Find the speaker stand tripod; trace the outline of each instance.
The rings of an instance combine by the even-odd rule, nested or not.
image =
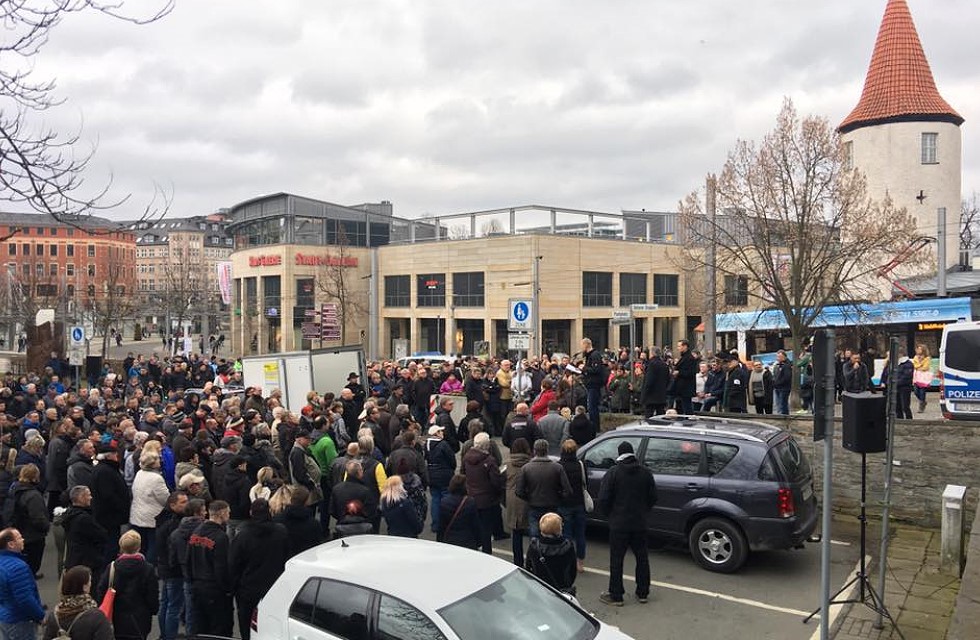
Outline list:
[[[867,574],[866,559],[866,535],[867,523],[866,510],[867,470],[866,453],[861,452],[861,490],[860,513],[858,517],[860,524],[860,552],[858,572],[830,598],[828,605],[860,604],[865,606],[888,620],[900,638],[906,640],[895,620],[890,613],[880,595],[875,591]],[[851,598],[837,599],[850,590],[856,582],[859,588],[857,598]],[[803,620],[804,625],[808,622],[822,610],[818,608]]]

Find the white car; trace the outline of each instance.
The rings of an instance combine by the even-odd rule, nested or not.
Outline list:
[[[262,600],[253,616],[251,637],[255,640],[505,640],[630,640],[616,628],[600,622],[569,599],[512,564],[493,556],[442,543],[396,537],[365,535],[326,543],[295,556],[287,564],[284,572]]]

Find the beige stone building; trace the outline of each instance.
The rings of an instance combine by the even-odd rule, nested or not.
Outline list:
[[[613,314],[644,304],[633,316],[636,345],[669,344],[690,335],[700,318],[686,318],[683,275],[678,267],[679,250],[661,215],[636,212],[613,214],[531,206],[414,220],[392,217],[390,202],[347,207],[286,194],[253,199],[231,209],[230,229],[238,248],[232,257],[233,299],[230,321],[233,353],[252,354],[362,343],[371,357],[393,356],[400,346],[403,352],[475,353],[485,349],[495,354],[508,352],[510,300],[526,301],[530,312],[537,308],[540,322],[528,326],[529,351],[576,352],[580,338],[588,335],[599,348],[630,345],[629,325],[612,325]],[[320,341],[316,329],[323,304],[336,304],[340,337]],[[345,301],[338,300],[337,281],[343,280]]]

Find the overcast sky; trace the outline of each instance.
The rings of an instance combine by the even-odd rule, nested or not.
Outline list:
[[[56,79],[65,104],[48,115],[48,121],[69,131],[81,126],[83,139],[99,145],[88,179],[96,184],[112,174],[115,195],[132,194],[130,204],[111,217],[133,217],[151,199],[154,182],[173,190],[173,217],[208,213],[265,193],[287,191],[343,204],[391,199],[397,216],[414,217],[534,203],[604,211],[625,209],[673,210],[684,194],[702,185],[705,173],[718,170],[736,138],[759,139],[772,125],[784,95],[792,98],[801,112],[824,115],[836,126],[857,103],[886,1],[882,0],[744,1],[426,0],[323,1],[179,0],[173,13],[151,26],[134,26],[97,15],[73,16],[58,27],[37,62],[36,72]],[[980,189],[980,44],[980,4],[974,0],[908,0],[942,96],[965,117],[963,195]]]

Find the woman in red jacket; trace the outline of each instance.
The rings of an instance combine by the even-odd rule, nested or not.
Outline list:
[[[551,400],[558,399],[553,389],[553,382],[548,378],[544,378],[541,383],[541,392],[535,400],[530,409],[533,421],[537,422],[548,413],[548,405]]]

